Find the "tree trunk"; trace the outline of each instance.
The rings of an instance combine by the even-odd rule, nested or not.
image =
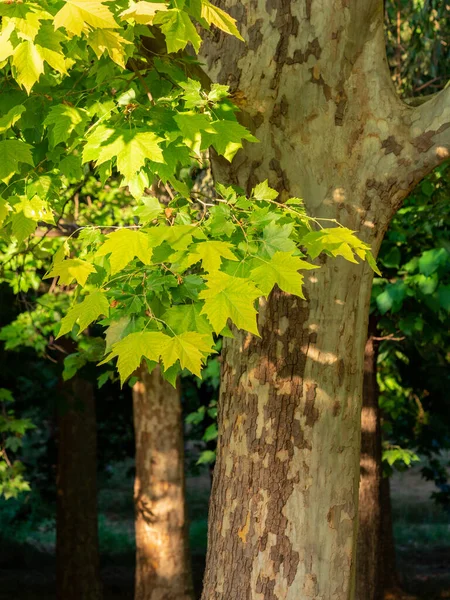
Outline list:
[[[275,292],[261,309],[259,321],[261,339],[240,334],[226,343],[219,411],[219,437],[210,513],[208,554],[203,600],[348,600],[354,597],[354,584],[359,468],[360,420],[364,349],[372,277],[367,266],[326,259],[318,270],[309,272],[306,302]],[[310,216],[337,220],[371,244],[376,255],[388,223],[406,195],[425,174],[450,155],[450,88],[418,108],[409,107],[396,97],[385,56],[382,1],[378,0],[269,0],[262,2],[223,0],[218,3],[236,18],[247,44],[215,31],[205,41],[202,58],[211,79],[230,85],[233,97],[242,110],[240,118],[255,134],[260,144],[247,144],[230,165],[215,159],[214,172],[222,183],[236,183],[248,191],[258,182],[267,178],[284,199],[290,195],[303,198]]]
[[[382,524],[382,542],[381,546],[383,585],[385,591],[394,590],[398,589],[400,584],[396,564],[396,558],[395,543],[393,533],[393,529],[392,512],[390,490],[390,479],[384,476],[381,481],[381,502]]]
[[[356,600],[381,600],[383,596],[382,565],[381,498],[382,463],[381,430],[378,400],[377,367],[378,343],[374,338],[376,327],[372,325],[369,329],[369,335],[365,348],[363,390],[363,400],[361,422],[361,447],[360,470],[359,505],[359,525],[357,551],[356,590]]]
[[[61,386],[63,402],[58,409],[58,432],[57,499],[57,539],[56,546],[57,568],[57,600],[101,600],[103,596],[99,570],[99,555],[98,542],[96,436],[95,398],[92,384],[76,376]]]
[[[185,503],[184,452],[183,431],[181,413],[180,392],[161,379],[159,368],[149,374],[146,365],[139,369],[139,381],[133,386],[134,419],[136,446],[136,474],[134,495],[136,516],[136,583],[135,600],[193,600],[193,590],[188,543],[188,527]]]

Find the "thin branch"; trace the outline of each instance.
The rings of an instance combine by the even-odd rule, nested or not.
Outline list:
[[[140,72],[134,60],[130,59],[129,63],[134,71],[141,82],[146,93],[152,105],[155,105],[155,102],[151,93],[144,78]]]

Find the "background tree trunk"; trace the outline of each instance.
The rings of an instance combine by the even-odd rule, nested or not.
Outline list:
[[[382,536],[381,553],[383,565],[382,567],[383,583],[383,587],[385,591],[398,589],[400,584],[396,564],[396,559],[395,542],[393,532],[393,528],[392,511],[390,489],[390,481],[389,477],[382,477],[381,482],[381,503],[382,525]]]
[[[57,569],[57,600],[99,600],[103,597],[99,571],[99,550],[98,545],[96,435],[95,397],[92,384],[76,375],[73,379],[61,385],[62,401],[58,409],[58,453],[57,476],[57,538],[56,547]]]
[[[135,600],[193,600],[193,590],[188,543],[188,527],[185,504],[184,448],[180,392],[162,379],[158,367],[150,374],[144,364],[139,371],[139,380],[133,387],[134,421],[136,445],[136,474],[134,495],[136,516],[136,579]]]
[[[361,447],[360,470],[359,505],[359,525],[357,551],[356,586],[356,600],[379,600],[383,599],[382,557],[381,502],[382,456],[380,413],[378,405],[377,365],[378,343],[374,338],[376,334],[376,324],[371,320],[369,326],[369,335],[365,346],[362,413],[361,420]]]

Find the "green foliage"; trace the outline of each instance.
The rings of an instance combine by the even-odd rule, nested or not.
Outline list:
[[[327,228],[307,218],[300,199],[277,203],[277,192],[262,181],[248,199],[241,190],[219,186],[215,200],[205,199],[185,173],[194,165],[203,168],[205,151],[212,148],[230,162],[244,142],[258,142],[236,119],[237,108],[230,101],[226,85],[201,86],[198,63],[186,49],[189,44],[197,53],[201,43],[198,27],[215,27],[242,40],[233,18],[207,0],[108,3],[98,0],[49,0],[1,4],[0,67],[5,77],[0,104],[4,114],[0,122],[3,137],[0,143],[0,243],[7,259],[2,277],[24,292],[35,289],[34,303],[47,291],[56,309],[64,289],[74,300],[69,310],[63,301],[58,307],[59,336],[78,337],[102,317],[108,346],[107,362],[117,356],[120,378],[123,383],[144,359],[162,364],[164,376],[173,383],[179,370],[186,369],[199,376],[208,356],[214,351],[214,337],[227,332],[228,321],[258,336],[256,302],[276,286],[302,297],[302,270],[315,267],[303,259],[317,257],[322,252],[356,262],[356,258],[372,260],[369,250],[351,231],[338,226]],[[113,215],[80,206],[80,195],[90,186],[105,189]],[[80,344],[64,361],[64,378],[68,378],[98,354]],[[41,328],[31,336],[42,353],[51,343],[55,332]],[[18,320],[2,333],[11,348],[19,346]],[[21,320],[35,330],[38,307]],[[129,207],[116,211],[113,188]],[[53,236],[68,237],[55,253]],[[53,281],[49,287],[42,279],[43,269]],[[168,197],[155,199],[164,190]]]
[[[423,474],[442,486],[446,482],[438,459],[440,451],[450,447],[448,432],[448,400],[446,391],[449,387],[450,307],[448,301],[448,291],[450,283],[450,246],[448,233],[450,182],[449,165],[443,165],[425,180],[409,197],[394,219],[380,250],[379,261],[384,276],[374,280],[372,309],[378,316],[378,326],[381,337],[386,338],[380,345],[379,366],[380,404],[383,414],[383,426],[387,445],[395,447],[399,453],[412,452],[425,458]],[[399,454],[392,464],[396,469],[406,464],[408,456]],[[386,455],[385,465],[389,468]]]
[[[29,419],[17,419],[13,411],[10,407],[14,400],[10,391],[0,387],[0,497],[3,496],[6,500],[17,497],[19,493],[30,490],[28,482],[23,477],[23,466],[21,462],[12,458],[21,447],[24,434],[34,426]]]

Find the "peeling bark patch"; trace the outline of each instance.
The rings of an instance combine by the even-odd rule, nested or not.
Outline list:
[[[386,155],[392,153],[396,156],[399,156],[403,148],[403,146],[396,141],[395,137],[391,135],[382,142],[381,147],[385,152]]]
[[[279,103],[276,103],[273,110],[269,120],[271,124],[275,125],[277,127],[281,127],[281,122],[283,117],[287,117],[288,113],[289,106],[285,95],[283,95]]]
[[[342,90],[337,96],[334,101],[336,105],[335,122],[335,126],[343,126],[344,118],[348,100],[346,93]]]
[[[250,50],[257,50],[261,46],[263,39],[262,33],[261,32],[261,28],[263,23],[263,19],[259,17],[255,22],[248,30],[248,46]]]
[[[272,159],[269,164],[270,169],[274,171],[279,179],[278,183],[274,184],[275,189],[280,192],[280,194],[284,191],[289,192],[290,188],[290,183],[286,173],[281,167],[279,160],[275,159]]]
[[[309,22],[311,19],[311,12],[312,0],[306,0],[306,17]]]
[[[299,49],[295,49],[293,57],[288,57],[285,64],[302,64],[308,61],[310,56],[314,56],[318,60],[322,54],[322,50],[320,46],[317,36],[313,41],[309,42],[307,49],[303,52]]]
[[[439,129],[435,130],[430,130],[418,136],[411,141],[411,143],[419,152],[424,153],[429,151],[433,147],[434,143],[433,137],[443,132],[450,127],[450,123],[444,123]]]
[[[331,88],[324,80],[321,74],[317,62],[316,65],[310,69],[311,75],[311,82],[318,85],[322,87],[325,98],[327,102],[332,99],[332,92]]]
[[[319,417],[319,410],[315,406],[316,392],[317,384],[312,384],[314,385],[307,386],[305,406],[306,425],[312,428],[317,421]]]
[[[282,70],[287,61],[287,56],[290,36],[297,37],[299,29],[299,22],[296,16],[293,16],[291,10],[291,0],[268,0],[267,3],[268,10],[275,8],[277,12],[277,15],[273,26],[278,29],[280,37],[273,58],[276,64],[275,72],[271,81],[270,88],[274,90],[278,88],[280,78]]]

